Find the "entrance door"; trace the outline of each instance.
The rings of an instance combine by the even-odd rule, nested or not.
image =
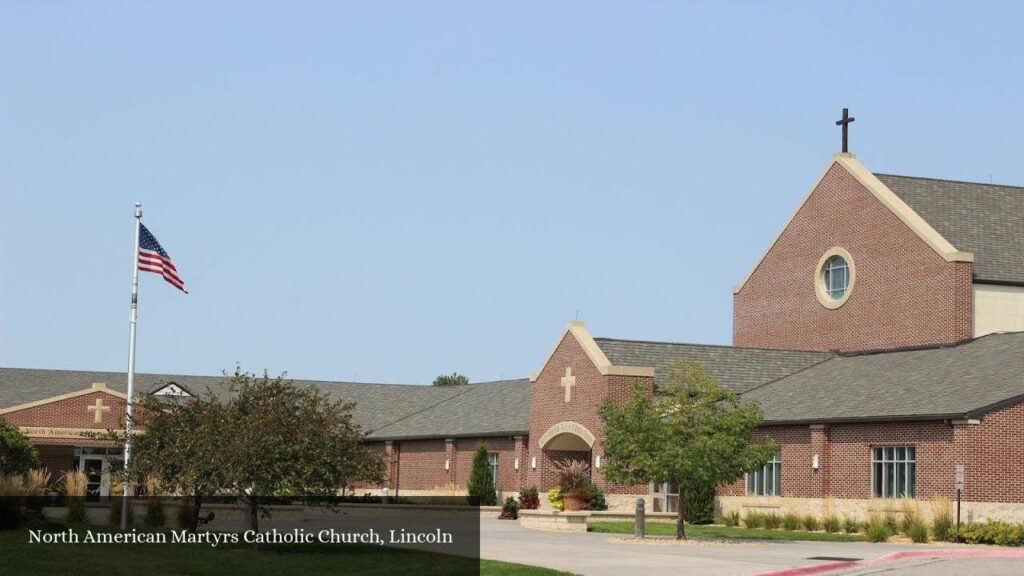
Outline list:
[[[83,457],[80,467],[86,478],[86,501],[98,501],[103,497],[108,496],[109,489],[104,477],[105,458],[89,457]]]

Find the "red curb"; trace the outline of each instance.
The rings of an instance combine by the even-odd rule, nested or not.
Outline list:
[[[940,549],[936,550],[911,550],[892,552],[868,561],[848,562],[834,562],[809,566],[788,568],[760,573],[755,576],[802,576],[877,565],[915,558],[1024,558],[1024,550],[1018,549],[995,549],[973,550]]]
[[[847,561],[835,562],[807,566],[788,568],[760,573],[754,576],[803,576],[828,572],[860,566],[859,562]]]

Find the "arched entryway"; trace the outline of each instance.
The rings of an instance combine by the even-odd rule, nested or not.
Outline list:
[[[592,455],[593,448],[596,438],[588,429],[579,423],[567,421],[556,424],[548,429],[540,438],[538,442],[542,457],[541,480],[541,490],[547,490],[558,485],[558,475],[554,465],[557,461],[562,463],[572,460],[581,460],[593,466]]]

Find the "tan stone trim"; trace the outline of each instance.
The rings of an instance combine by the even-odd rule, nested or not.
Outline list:
[[[90,388],[39,400],[11,407],[4,409],[0,409],[0,414],[5,414],[27,409],[51,403],[65,400],[97,392],[102,392],[123,400],[128,398],[125,394],[107,388],[105,383],[93,383]]]
[[[633,376],[638,377],[654,377],[655,369],[651,367],[621,366],[613,365],[594,340],[586,329],[583,321],[569,321],[561,337],[557,340],[538,371],[530,375],[530,381],[535,382],[550,360],[564,339],[567,334],[571,334],[577,341],[601,375]]]
[[[557,436],[563,434],[572,434],[580,438],[589,445],[588,446],[593,447],[596,437],[585,427],[578,423],[570,421],[564,421],[556,424],[549,428],[540,438],[538,444],[542,450]]]
[[[733,287],[733,294],[739,293],[767,255],[775,245],[783,233],[806,203],[830,169],[836,164],[840,165],[927,244],[946,261],[974,262],[974,254],[958,250],[857,160],[855,155],[839,153],[835,155],[815,182],[806,196],[741,283]]]
[[[815,294],[820,304],[824,307],[831,310],[837,309],[844,305],[849,298],[854,288],[856,276],[856,270],[854,261],[852,255],[846,250],[840,247],[833,247],[825,252],[819,260],[815,270],[813,280],[815,288]],[[848,285],[846,290],[841,298],[837,300],[833,300],[826,292],[824,284],[824,267],[827,261],[834,256],[841,256],[845,261],[848,268]]]
[[[30,438],[58,438],[81,439],[88,434],[101,433],[107,431],[104,429],[89,429],[67,428],[43,427],[32,427],[20,426],[21,431]],[[123,432],[123,430],[117,430],[114,432]],[[136,429],[135,432],[141,432]]]
[[[980,419],[974,419],[967,418],[963,419],[956,419],[949,421],[953,425],[980,425],[981,421]]]

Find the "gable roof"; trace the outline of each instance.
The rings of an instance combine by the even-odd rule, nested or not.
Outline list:
[[[955,345],[908,350],[835,356],[825,361],[746,392],[743,397],[758,401],[764,412],[766,423],[833,422],[852,420],[874,420],[878,421],[975,418],[992,409],[1024,399],[1024,332],[991,334]]]
[[[831,352],[766,349],[695,344],[624,340],[608,338],[594,338],[596,343],[613,364],[654,367],[655,371],[655,384],[664,383],[670,366],[684,360],[700,364],[707,373],[731,390],[738,393],[793,373],[833,357]]]
[[[472,429],[476,435],[527,431],[529,382],[525,379],[451,387],[301,380],[293,380],[297,385],[318,387],[331,398],[354,402],[353,418],[371,440],[393,436],[382,435],[382,430],[393,425],[393,430],[408,436],[432,435],[432,431]],[[126,373],[114,372],[0,368],[0,410],[42,401],[88,389],[95,383],[105,383],[108,389],[123,397],[126,389]],[[211,393],[222,398],[230,396],[223,377],[142,373],[136,373],[138,392],[147,394],[157,391],[169,382],[175,382],[193,394]],[[501,414],[495,413],[487,407],[495,405],[501,406]],[[450,400],[466,395],[459,402],[447,404]],[[527,402],[521,402],[524,393]]]
[[[1024,187],[1019,187],[891,175],[877,174],[878,179],[960,250],[973,252],[975,256],[973,271],[977,281],[1020,283],[1024,285]]]
[[[852,176],[883,205],[887,208],[924,242],[947,262],[954,261],[973,262],[974,254],[957,247],[941,234],[903,199],[887,187],[880,179],[857,160],[855,155],[850,153],[837,153],[832,159],[810,189],[804,199],[791,215],[782,228],[740,284],[733,287],[733,294],[739,293],[781,237],[792,221],[811,197],[829,171],[836,167],[844,170]]]

